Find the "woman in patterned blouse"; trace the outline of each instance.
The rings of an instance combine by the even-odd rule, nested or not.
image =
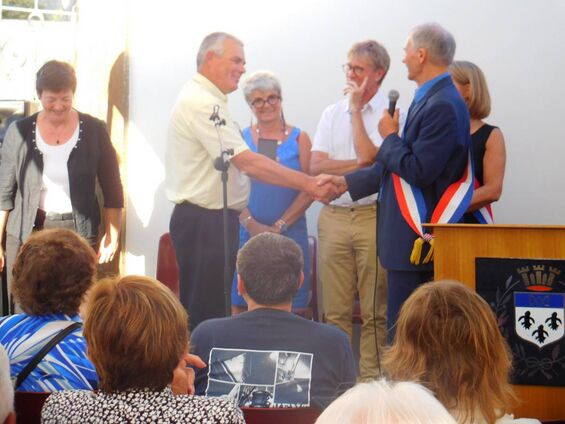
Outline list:
[[[219,398],[210,398],[181,394],[175,395],[171,387],[184,387],[184,393],[188,393],[191,385],[186,367],[191,361],[189,351],[188,318],[186,312],[172,292],[156,280],[140,276],[128,276],[120,279],[107,279],[96,284],[90,295],[86,311],[84,332],[91,358],[97,369],[100,379],[99,392],[79,391],[61,391],[50,396],[43,408],[41,420],[45,423],[153,423],[244,423],[242,412],[230,401]]]
[[[0,343],[6,350],[10,359],[12,378],[16,378],[33,357],[40,350],[60,331],[81,320],[78,314],[80,305],[95,276],[97,259],[93,249],[80,235],[70,230],[58,228],[40,231],[31,235],[22,247],[14,265],[12,287],[16,302],[22,309],[23,313],[0,318]],[[21,391],[48,392],[66,389],[96,389],[98,379],[93,365],[88,358],[86,352],[86,345],[81,329],[77,328],[56,345],[38,364],[17,389]]]

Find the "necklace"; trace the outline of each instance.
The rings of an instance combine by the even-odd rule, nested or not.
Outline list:
[[[289,134],[288,129],[287,129],[285,124],[283,122],[283,126],[280,130],[280,133],[284,135],[285,140],[286,138]],[[258,136],[258,138],[261,138],[261,130],[259,126],[259,123],[256,124],[256,128],[255,130]],[[279,143],[283,140],[277,140]]]
[[[59,145],[64,144],[67,139],[65,138],[70,126],[74,124],[72,115],[68,117],[63,121],[54,122],[48,119],[45,115],[42,121],[44,126],[51,134],[50,140],[54,140],[54,145]],[[50,142],[53,143],[53,141]]]
[[[65,132],[67,129],[65,124],[59,126],[59,128],[55,127],[54,125],[52,130],[55,140],[56,145],[60,145],[64,139],[63,136]]]

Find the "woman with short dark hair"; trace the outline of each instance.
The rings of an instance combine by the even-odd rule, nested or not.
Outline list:
[[[11,281],[11,269],[20,246],[34,230],[45,228],[68,228],[86,238],[93,248],[97,248],[101,216],[96,194],[96,182],[101,186],[104,202],[104,218],[105,228],[98,249],[99,263],[109,262],[117,251],[123,204],[123,192],[116,155],[104,123],[89,115],[81,113],[72,107],[77,83],[75,71],[70,64],[53,60],[45,63],[38,71],[36,81],[37,94],[43,109],[38,113],[13,123],[7,130],[2,148],[2,165],[0,169],[0,246],[6,229],[6,259],[8,280]],[[4,249],[0,247],[0,271],[4,265]]]
[[[96,256],[90,245],[81,237],[73,231],[65,229],[50,229],[34,233],[21,248],[14,267],[13,286],[13,294],[23,313],[0,318],[0,343],[6,350],[10,358],[12,378],[16,379],[42,348],[62,331],[75,324],[75,328],[52,348],[39,362],[17,388],[18,390],[46,392],[68,389],[96,389],[98,379],[94,367],[86,356],[86,346],[80,326],[74,323],[82,323],[78,314],[80,305],[93,282],[96,272]]]
[[[42,413],[42,423],[78,423],[97,422],[120,423],[124,422],[147,423],[151,422],[170,423],[244,423],[243,414],[234,403],[226,399],[174,394],[170,385],[179,383],[176,377],[186,368],[189,343],[188,318],[185,310],[176,296],[167,288],[156,280],[141,276],[129,276],[121,278],[107,279],[97,283],[90,294],[86,310],[84,332],[90,355],[100,376],[99,392],[77,391],[64,391],[51,395],[44,406]],[[191,385],[185,381],[184,387]]]

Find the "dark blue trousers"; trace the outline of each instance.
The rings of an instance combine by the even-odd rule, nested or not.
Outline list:
[[[387,270],[388,281],[387,324],[388,329],[387,334],[387,343],[391,345],[394,338],[397,318],[401,307],[404,302],[418,286],[429,281],[433,280],[433,271],[416,272],[410,271],[405,271]]]
[[[207,319],[225,316],[224,283],[224,254],[223,211],[206,209],[189,203],[175,205],[170,222],[170,232],[174,247],[179,268],[179,289],[181,302],[188,312],[190,328],[194,329],[199,323]],[[239,242],[239,212],[229,209],[228,228],[230,245],[228,262],[231,269],[229,276],[233,275]],[[231,292],[231,278],[227,289]]]

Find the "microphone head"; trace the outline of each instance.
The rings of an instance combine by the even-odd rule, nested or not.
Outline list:
[[[388,98],[390,102],[395,102],[398,100],[399,96],[399,92],[397,90],[391,89],[388,94]]]

